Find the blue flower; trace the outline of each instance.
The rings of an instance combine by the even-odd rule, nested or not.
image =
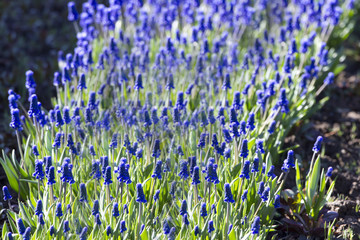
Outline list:
[[[154,200],[155,203],[159,198],[160,190],[156,190],[156,191],[153,198]]]
[[[99,213],[99,209],[100,205],[99,207],[99,201],[97,200],[95,200],[93,204],[92,213],[93,216],[95,216]]]
[[[289,111],[288,103],[289,105],[289,103],[286,97],[286,90],[285,88],[281,88],[280,90],[280,94],[279,99],[277,103],[278,106],[281,107],[281,112],[286,113],[290,112]]]
[[[186,200],[183,200],[181,204],[181,206],[179,214],[183,216],[185,214],[187,214],[187,204]]]
[[[156,163],[153,174],[152,173],[152,178],[162,179],[161,173],[162,171],[162,161],[160,160],[159,159]]]
[[[42,209],[43,211],[43,204],[41,199],[40,198],[37,202],[35,210],[35,215],[37,215],[37,216],[41,214],[42,213],[43,213]]]
[[[24,234],[26,229],[22,219],[20,218],[18,218],[17,221],[17,225],[19,233],[19,234],[23,235]]]
[[[206,204],[207,203],[203,202],[201,204],[200,212],[200,216],[204,218],[208,215],[207,213],[207,209]]]
[[[186,180],[189,176],[188,166],[188,162],[185,160],[184,160],[180,162],[180,171],[178,175],[181,179]]]
[[[120,215],[118,205],[119,204],[115,202],[113,205],[112,212],[112,214],[115,218],[119,216]]]
[[[224,128],[223,127],[223,131],[225,142],[227,143],[231,143],[232,142],[232,138],[228,129]]]
[[[216,205],[214,204],[211,205],[211,210],[212,214],[216,214],[217,213],[216,210]]]
[[[12,199],[12,197],[9,191],[7,186],[3,186],[2,190],[3,192],[3,199],[4,201],[8,201]]]
[[[200,184],[200,181],[199,168],[200,167],[196,166],[193,168],[192,181],[192,185],[195,185]]]
[[[275,178],[276,176],[274,172],[275,168],[273,165],[272,165],[269,170],[267,174],[267,176],[271,178]]]
[[[95,224],[99,226],[102,224],[100,217],[100,215],[98,212],[95,216]]]
[[[240,134],[242,135],[246,135],[246,122],[242,120],[240,123]]]
[[[197,224],[194,229],[194,232],[195,236],[199,235],[200,233],[200,229]]]
[[[171,184],[170,191],[170,195],[174,198],[175,198],[176,188],[176,181],[173,181]]]
[[[184,156],[184,154],[181,146],[180,144],[177,148],[177,154],[180,156]]]
[[[41,181],[44,179],[44,175],[45,175],[43,171],[43,161],[42,161],[38,159],[35,162],[35,172],[33,173],[33,177],[37,177],[35,178]]]
[[[247,125],[246,127],[250,129],[250,131],[254,130],[255,128],[255,115],[252,111],[251,113],[250,111],[248,121],[247,120]]]
[[[54,226],[52,224],[49,231],[50,232],[50,236],[52,236],[56,234],[56,231]]]
[[[252,167],[251,172],[259,172],[259,158],[255,157],[254,158]]]
[[[140,91],[138,90],[143,89],[142,79],[142,75],[139,73],[136,78],[136,79],[134,87],[134,90]]]
[[[184,214],[183,217],[183,222],[185,225],[189,225],[188,215],[186,214]]]
[[[247,159],[244,163],[244,165],[240,175],[240,178],[243,178],[250,179],[250,174],[249,176],[250,170],[250,161],[248,160]]]
[[[114,133],[112,137],[112,139],[109,145],[110,148],[115,149],[116,149],[118,145],[118,141],[117,140],[118,134]]]
[[[54,147],[52,148],[60,148],[61,144],[61,141],[62,135],[59,131],[58,133],[56,133],[54,140],[54,142],[52,146]]]
[[[45,225],[45,221],[44,220],[42,212],[40,215],[39,213],[38,221],[40,225]]]
[[[277,121],[273,120],[270,125],[268,131],[270,134],[273,134],[275,130],[276,126],[276,122]]]
[[[72,22],[77,20],[78,18],[78,13],[75,6],[75,3],[71,1],[71,2],[68,3],[68,21]]]
[[[251,230],[252,234],[259,234],[260,232],[260,217],[256,216],[252,225],[251,226]]]
[[[266,187],[264,191],[262,193],[261,198],[263,202],[266,202],[268,199],[270,191],[270,187]]]
[[[240,153],[240,157],[243,157],[245,160],[248,156],[249,151],[248,148],[248,140],[246,139],[245,138],[242,142]]]
[[[34,74],[33,71],[29,70],[27,71],[26,72],[26,81],[25,85],[27,89],[34,88],[36,88],[36,85],[33,75]]]
[[[96,156],[95,150],[93,145],[90,145],[89,150],[89,152],[91,156]]]
[[[238,129],[238,124],[234,122],[233,121],[230,125],[230,131],[232,132],[233,136],[233,138],[236,138],[240,136],[240,133]]]
[[[77,87],[78,90],[83,91],[81,90],[87,89],[86,82],[85,74],[83,72],[80,76],[79,83]]]
[[[208,233],[210,233],[214,231],[215,230],[213,221],[211,219],[208,224]]]
[[[87,194],[86,185],[83,183],[81,183],[80,186],[80,197],[79,201],[82,202],[87,202]]]
[[[125,182],[126,184],[130,184],[131,182],[130,176],[128,170],[129,166],[126,162],[126,158],[122,158],[120,161],[120,164],[117,171],[118,175],[117,179],[121,182]]]
[[[91,111],[92,109],[92,111],[97,109],[98,104],[96,100],[96,93],[93,91],[91,91],[89,95],[89,100],[87,105],[88,109],[89,107]]]
[[[71,122],[70,111],[68,107],[64,107],[63,111],[64,119],[64,120],[66,124],[70,124]]]
[[[244,201],[247,199],[248,190],[245,190],[243,193],[242,197],[241,195],[241,200]]]
[[[334,73],[330,72],[329,72],[327,76],[324,80],[324,84],[330,85],[331,84],[334,82]]]
[[[109,224],[106,228],[106,232],[107,236],[110,236],[112,234],[112,230],[110,225]]]
[[[214,115],[214,110],[211,106],[208,110],[208,120],[210,123],[211,124],[215,124],[216,120],[215,116]]]
[[[184,93],[181,91],[180,90],[177,94],[177,98],[176,103],[175,105],[177,109],[182,110],[184,109],[187,103],[187,101],[184,101]]]
[[[47,184],[50,185],[52,185],[56,183],[55,178],[55,170],[54,166],[51,166],[49,169],[48,175],[47,176],[48,180]]]
[[[165,235],[168,235],[170,233],[170,229],[171,229],[169,224],[167,220],[165,220],[163,224],[163,230]]]
[[[9,125],[9,126],[15,130],[20,131],[22,131],[23,130],[22,125],[20,118],[19,111],[17,108],[13,108],[12,110],[11,108],[11,121]]]
[[[290,167],[294,168],[295,167],[295,163],[294,154],[293,150],[289,150],[287,156],[287,163]]]
[[[222,89],[225,90],[231,89],[230,76],[228,73],[225,75],[225,78],[223,82]]]
[[[27,227],[23,235],[22,234],[23,240],[30,240],[31,236],[31,228],[29,227]]]
[[[264,154],[265,153],[264,146],[263,147],[264,140],[260,139],[257,139],[256,142],[256,146],[260,153]]]
[[[333,168],[331,167],[329,167],[326,173],[326,177],[330,177],[329,178],[332,176]]]
[[[93,179],[100,180],[102,175],[100,169],[100,162],[96,160],[95,159],[92,163],[92,167],[90,175]]]
[[[62,206],[60,202],[59,201],[56,206],[56,216],[60,218],[62,215],[63,217]]]
[[[170,230],[168,238],[168,240],[175,240],[176,235],[176,231],[175,227],[172,227]]]
[[[197,145],[200,149],[204,148],[206,144],[206,140],[207,134],[205,133],[201,133],[200,136],[198,143],[198,145]]]
[[[257,191],[257,193],[261,196],[264,191],[265,185],[265,184],[263,181],[259,183],[258,193]]]
[[[64,125],[64,121],[62,117],[61,112],[58,108],[56,111],[56,127],[60,127]]]
[[[29,102],[30,100],[30,107],[28,113],[29,117],[31,118],[39,116],[40,112],[39,106],[38,103],[38,99],[36,95],[35,94],[31,95]]]
[[[233,195],[231,191],[231,187],[230,187],[229,183],[225,183],[224,187],[225,195],[224,202],[233,203],[236,201],[233,199]]]
[[[79,239],[82,240],[86,240],[87,236],[87,229],[89,228],[85,227],[81,230],[81,231],[79,235]]]
[[[214,184],[218,184],[219,182],[218,177],[216,172],[216,168],[212,162],[210,160],[208,164],[207,163],[206,173],[207,171],[207,176],[204,178],[209,182],[213,182]]]
[[[144,193],[143,191],[143,188],[141,183],[137,183],[136,188],[137,196],[136,201],[140,203],[147,203],[147,199],[146,201]]]
[[[112,183],[112,171],[110,166],[107,166],[106,169],[104,179],[104,185],[108,185]]]
[[[313,152],[317,153],[318,152],[321,150],[321,146],[323,139],[323,137],[322,136],[318,136],[313,148],[312,147]]]
[[[159,158],[161,154],[160,145],[160,140],[158,139],[156,139],[154,145],[152,156],[152,157]]]
[[[127,230],[126,225],[126,223],[123,219],[120,223],[120,232],[122,233],[126,231]]]
[[[66,232],[70,231],[69,222],[70,221],[66,220],[64,222],[63,233],[68,233]]]

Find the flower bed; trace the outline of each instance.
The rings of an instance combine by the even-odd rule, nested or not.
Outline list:
[[[330,236],[334,213],[321,211],[331,194],[335,182],[329,180],[333,169],[322,170],[320,164],[321,136],[315,142],[309,172],[301,173],[293,149],[282,150],[284,139],[294,124],[306,118],[322,106],[326,99],[317,102],[316,98],[342,69],[338,64],[339,56],[326,44],[332,34],[349,33],[353,2],[330,1],[310,3],[280,1],[271,2],[182,1],[169,3],[161,1],[112,1],[109,7],[90,1],[83,4],[83,12],[79,15],[74,4],[70,1],[68,20],[74,23],[78,41],[73,54],[59,55],[59,71],[53,75],[58,97],[52,99],[54,108],[48,112],[42,108],[36,94],[36,84],[31,71],[26,72],[29,106],[28,112],[19,102],[19,96],[13,91],[9,90],[9,101],[12,118],[10,125],[16,132],[21,160],[3,154],[1,163],[6,172],[11,188],[19,193],[19,214],[11,208],[7,211],[10,224],[3,227],[3,239],[18,237],[25,239],[53,238],[108,239],[241,239],[245,238],[262,239],[275,228],[273,218],[277,208],[282,208],[282,202],[292,200],[291,213],[300,221],[306,221],[310,233],[325,228]],[[296,172],[297,193],[292,194],[280,192],[290,170]],[[274,163],[282,164],[282,175],[276,176],[274,172]],[[4,201],[12,198],[4,186]],[[282,153],[287,154],[286,160],[280,159]],[[306,179],[303,187],[301,174]]]

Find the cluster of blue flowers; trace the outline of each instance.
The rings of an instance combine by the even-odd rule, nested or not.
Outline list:
[[[307,94],[312,94],[317,78],[324,75],[324,85],[332,84],[335,74],[326,70],[331,62],[326,43],[335,26],[339,23],[343,11],[351,11],[352,4],[343,8],[342,1],[333,0],[317,1],[261,1],[255,4],[251,1],[198,1],[194,0],[166,1],[157,0],[143,1],[138,0],[110,1],[109,7],[90,0],[83,4],[81,14],[72,1],[68,5],[68,20],[74,23],[77,34],[77,45],[73,53],[59,53],[59,72],[54,73],[53,83],[57,92],[54,108],[48,111],[43,108],[37,96],[35,79],[32,71],[26,72],[26,83],[29,111],[24,110],[15,91],[9,90],[9,105],[11,113],[10,127],[14,129],[19,139],[28,135],[33,146],[21,160],[38,184],[38,201],[35,211],[39,224],[52,235],[75,233],[82,239],[86,239],[88,233],[111,236],[126,235],[128,239],[144,234],[164,234],[169,239],[175,239],[183,225],[190,230],[182,238],[207,234],[221,236],[223,227],[216,216],[227,207],[226,234],[250,232],[254,235],[262,234],[261,224],[270,225],[263,209],[280,208],[279,185],[275,184],[275,168],[272,164],[270,150],[278,148],[277,137],[284,133],[279,131],[291,112],[296,110],[298,101],[306,101]],[[281,169],[286,176],[295,165],[294,151],[290,150]],[[17,222],[18,232],[25,240],[30,238],[32,225],[26,228],[20,217]],[[319,136],[313,149],[314,153],[320,152],[322,140]],[[8,189],[4,186],[4,201],[12,200]],[[51,211],[58,219],[66,218],[62,224],[48,217]],[[77,220],[71,216],[80,209],[84,216]],[[49,201],[45,206],[55,203],[53,210],[43,209],[43,201]],[[135,227],[129,216],[139,218]],[[234,220],[239,212],[242,224]],[[326,175],[331,177],[332,167]]]

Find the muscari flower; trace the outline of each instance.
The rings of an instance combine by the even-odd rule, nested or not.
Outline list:
[[[233,203],[236,201],[233,199],[233,195],[231,191],[231,188],[229,183],[225,183],[224,187],[225,195],[224,202]]]
[[[120,223],[120,232],[122,233],[126,231],[127,230],[126,225],[126,223],[123,219]]]
[[[113,205],[112,212],[112,214],[115,218],[119,216],[120,215],[118,205],[119,204],[115,202]]]
[[[216,168],[212,162],[210,160],[209,163],[208,163],[206,168],[207,176],[204,178],[209,182],[213,182],[214,184],[218,184],[219,182],[218,176],[217,175]]]
[[[252,167],[251,172],[259,172],[259,158],[255,157],[254,158]]]
[[[63,217],[62,206],[60,202],[59,201],[56,206],[56,216],[60,218],[62,215]]]
[[[22,131],[23,127],[22,129],[22,124],[20,119],[19,110],[17,108],[13,108],[12,110],[11,108],[11,121],[9,125],[12,128],[17,131]]]
[[[249,172],[250,174],[250,161],[248,160],[247,159],[244,163],[244,165],[240,175],[240,178],[244,178],[249,179],[250,177]]]
[[[200,212],[200,216],[204,218],[208,215],[207,212],[206,204],[207,203],[203,202],[201,204]]]
[[[184,214],[183,217],[183,222],[185,225],[189,225],[188,215],[186,214]]]
[[[160,180],[162,178],[161,174],[162,170],[162,161],[160,160],[159,159],[156,163],[153,174],[152,173],[152,178],[156,178]]]
[[[178,175],[181,179],[186,180],[189,176],[188,166],[188,162],[185,160],[184,160],[180,162],[180,171]]]
[[[63,229],[63,233],[68,233],[66,232],[70,231],[69,222],[70,221],[66,220],[65,219]]]
[[[181,206],[179,214],[183,216],[185,214],[187,214],[187,204],[186,200],[183,200],[181,204]]]
[[[29,227],[27,227],[23,235],[22,234],[23,240],[30,240],[31,236],[31,228]]]
[[[156,190],[156,191],[153,198],[154,200],[155,203],[159,198],[160,190]]]
[[[110,236],[112,234],[112,230],[110,225],[109,224],[106,228],[106,232],[107,236]]]
[[[169,224],[167,220],[165,218],[163,225],[163,230],[165,235],[168,235],[170,233],[170,229],[171,229]]]
[[[326,173],[326,177],[330,177],[329,178],[332,176],[333,168],[331,167],[329,167]]]
[[[269,134],[275,133],[274,132],[276,128],[276,122],[277,121],[273,120],[270,125],[268,129]]]
[[[194,232],[195,236],[199,235],[200,233],[200,228],[196,225],[194,229]]]
[[[3,199],[4,201],[8,201],[12,199],[12,197],[9,191],[7,186],[3,186],[2,190],[3,192]]]
[[[322,136],[318,136],[313,148],[312,147],[313,152],[317,153],[318,152],[321,150],[321,146],[323,139],[323,137]]]
[[[264,193],[265,183],[263,181],[259,183],[259,185],[258,192],[256,192],[260,195],[262,195],[263,191]]]
[[[86,240],[87,236],[87,227],[84,227],[81,231],[79,235],[80,240]]]
[[[87,202],[87,194],[86,185],[83,183],[81,183],[80,186],[80,197],[79,201],[82,202]]]
[[[41,200],[40,198],[37,202],[35,210],[35,215],[37,215],[37,216],[41,214],[43,209],[43,205]]]
[[[102,224],[100,217],[100,215],[98,212],[95,216],[95,224],[99,226]]]
[[[272,165],[269,170],[267,174],[267,176],[271,178],[275,178],[276,176],[274,172],[275,168],[273,165]]]
[[[38,159],[35,162],[35,172],[33,173],[33,177],[36,177],[36,179],[40,180],[40,181],[44,179],[43,165],[43,161],[42,161]]]
[[[280,206],[280,195],[276,195],[274,201],[273,206],[274,204],[274,208],[279,208]]]
[[[68,3],[68,21],[72,22],[77,20],[78,18],[78,13],[75,6],[75,3],[71,1],[71,2]]]
[[[27,71],[26,72],[26,81],[25,85],[27,89],[34,88],[36,88],[36,85],[33,75],[34,74],[33,71],[29,70]]]
[[[213,221],[211,219],[208,224],[208,233],[210,233],[214,231],[215,230]]]
[[[265,153],[264,146],[263,147],[264,140],[260,139],[257,139],[256,142],[256,147],[259,151],[259,152],[263,154]]]
[[[92,167],[90,175],[93,179],[100,180],[102,175],[101,176],[100,166],[100,162],[96,160],[95,159],[92,163]]]
[[[112,183],[112,179],[111,168],[112,167],[108,166],[106,168],[104,179],[104,184],[107,185],[111,184]]]
[[[240,157],[243,157],[245,160],[248,156],[249,151],[248,148],[248,140],[246,139],[245,138],[242,142],[240,153]]]
[[[254,219],[254,221],[252,225],[251,226],[251,231],[253,235],[258,234],[259,234],[260,230],[260,217],[256,216]]]
[[[159,158],[161,153],[160,146],[160,141],[161,140],[157,139],[155,141],[153,150],[152,157]]]
[[[247,125],[246,127],[250,129],[250,131],[254,130],[255,128],[255,115],[252,111],[251,113],[250,111],[248,121],[247,120]]]
[[[146,201],[144,193],[143,191],[143,188],[141,183],[137,183],[136,188],[137,196],[136,201],[140,203],[147,203],[147,199]]]
[[[56,183],[55,178],[55,170],[54,166],[51,166],[49,169],[48,175],[47,176],[48,180],[47,184],[50,185],[52,185]]]
[[[193,168],[192,181],[192,185],[195,185],[200,184],[199,168],[200,167],[196,166]]]
[[[44,218],[42,213],[41,213],[38,218],[38,221],[40,225],[44,225],[45,223]]]
[[[262,193],[261,198],[263,202],[266,202],[268,199],[270,191],[270,187],[266,187],[264,191]]]

